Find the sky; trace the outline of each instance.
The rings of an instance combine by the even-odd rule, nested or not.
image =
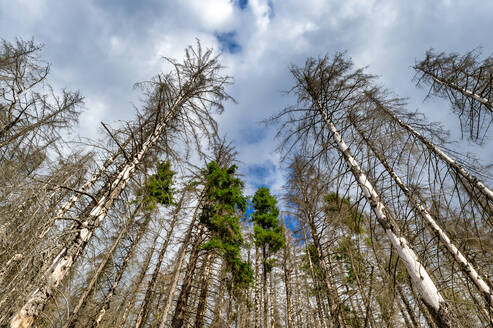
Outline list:
[[[303,65],[307,57],[314,57],[346,50],[357,67],[368,66],[368,72],[379,76],[378,82],[401,97],[409,97],[409,109],[423,111],[430,120],[440,121],[457,136],[458,122],[448,109],[448,103],[443,100],[424,100],[427,91],[414,87],[412,66],[431,47],[439,51],[464,53],[481,46],[485,55],[493,54],[493,1],[451,0],[378,1],[374,0],[185,0],[0,0],[0,38],[13,41],[17,38],[32,39],[44,45],[42,57],[51,64],[50,82],[57,89],[78,89],[85,98],[84,111],[80,118],[80,136],[94,138],[102,137],[99,121],[118,126],[118,121],[132,119],[140,96],[133,83],[147,80],[158,73],[169,68],[162,59],[163,56],[181,59],[185,48],[199,38],[203,46],[214,48],[217,54],[221,53],[223,65],[236,82],[228,90],[238,103],[226,103],[225,112],[218,119],[222,134],[231,139],[239,154],[239,170],[244,174],[248,192],[252,194],[257,186],[268,186],[278,195],[285,180],[285,171],[275,150],[278,140],[274,139],[275,129],[258,123],[294,103],[293,98],[282,93],[294,84],[288,69],[289,65]],[[482,147],[474,147],[465,142],[457,143],[458,152],[471,151],[486,164],[493,164],[493,146],[490,137]]]

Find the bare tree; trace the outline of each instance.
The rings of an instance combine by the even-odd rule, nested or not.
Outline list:
[[[160,137],[162,132],[171,127],[177,128],[177,124],[183,119],[189,123],[196,114],[198,121],[204,123],[198,126],[203,130],[207,130],[206,122],[210,122],[214,130],[215,124],[211,115],[211,109],[215,108],[222,109],[220,101],[229,98],[224,91],[225,85],[229,82],[229,78],[218,75],[220,67],[216,58],[212,56],[211,49],[203,52],[199,45],[198,49],[187,48],[185,59],[183,63],[172,62],[175,68],[175,74],[161,75],[152,82],[154,89],[149,104],[153,104],[155,109],[154,113],[155,121],[147,137],[139,143],[137,152],[126,160],[110,181],[99,191],[98,197],[86,210],[84,214],[80,217],[76,228],[79,232],[69,239],[50,265],[49,270],[44,273],[46,279],[38,285],[22,308],[14,315],[11,321],[11,327],[30,327],[54,292],[56,288],[67,274],[93,234],[95,229],[104,219],[121,192],[126,186],[139,164],[143,161]]]
[[[298,106],[288,108],[279,114],[277,118],[287,117],[283,127],[290,130],[280,132],[285,135],[284,145],[291,145],[299,143],[317,150],[311,154],[328,153],[332,145],[343,159],[371,207],[380,225],[384,230],[392,245],[397,251],[422,298],[440,327],[454,327],[456,320],[447,303],[407,240],[402,234],[399,227],[380,197],[373,184],[363,172],[335,124],[343,125],[343,129],[347,128],[345,115],[353,109],[361,105],[364,93],[370,86],[371,76],[364,74],[362,70],[351,71],[352,63],[344,58],[344,54],[336,54],[332,60],[327,57],[316,59],[308,59],[304,68],[293,67],[291,71],[297,83],[293,89],[298,98]],[[297,138],[293,143],[289,143],[293,138]]]
[[[413,66],[416,72],[417,86],[430,85],[430,94],[443,98],[447,98],[451,101],[452,111],[459,117],[462,133],[466,132],[471,140],[482,142],[485,134],[493,121],[493,56],[480,60],[481,52],[477,49],[469,52],[462,56],[456,53],[449,54],[436,53],[431,49],[426,52],[425,58]]]

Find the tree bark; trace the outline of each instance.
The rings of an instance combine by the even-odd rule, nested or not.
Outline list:
[[[456,319],[450,311],[449,306],[445,301],[429,275],[404,237],[400,236],[400,230],[396,223],[390,216],[388,211],[371,183],[361,169],[333,123],[330,119],[325,108],[318,102],[319,110],[326,124],[330,131],[339,151],[344,157],[345,161],[364,194],[377,218],[378,222],[383,228],[389,239],[403,261],[413,282],[437,323],[440,327],[457,327],[457,323]]]
[[[334,289],[330,278],[328,270],[323,253],[312,213],[310,209],[306,208],[304,210],[306,218],[307,218],[314,245],[316,249],[323,280],[325,287],[327,290],[327,299],[329,303],[329,310],[333,320],[336,327],[344,327],[346,326],[340,310],[341,307],[337,299],[338,297],[337,293]],[[305,194],[304,197],[305,202],[308,200]],[[311,261],[311,259],[307,248],[308,255]],[[323,319],[322,323],[323,325],[325,321]],[[306,239],[306,234],[304,230],[305,237]]]
[[[160,317],[161,317],[159,328],[165,328],[167,320],[171,307],[174,295],[177,287],[180,274],[181,270],[186,254],[186,250],[189,245],[192,235],[193,229],[195,226],[196,219],[200,208],[201,201],[200,199],[198,204],[195,210],[187,232],[177,253],[174,267],[173,276],[171,280],[171,283],[166,293],[165,299],[166,299],[164,307]]]
[[[204,317],[206,309],[206,304],[209,286],[210,282],[210,278],[213,262],[212,254],[210,251],[207,255],[203,265],[205,266],[204,274],[200,278],[202,281],[201,285],[200,290],[199,302],[198,302],[196,315],[194,327],[197,328],[202,328],[204,324]]]
[[[91,324],[91,328],[99,327],[101,323],[104,316],[110,307],[111,301],[116,289],[120,282],[131,258],[132,258],[135,249],[146,231],[151,218],[150,214],[145,214],[145,220],[140,227],[136,237],[132,242],[128,251],[120,267],[115,276],[113,283],[108,292],[103,303],[98,312],[98,315],[96,316]]]
[[[183,191],[180,199],[174,211],[173,217],[169,225],[169,229],[165,240],[162,245],[155,268],[147,286],[145,296],[140,308],[135,324],[135,328],[140,328],[146,321],[149,310],[149,307],[151,303],[151,296],[153,292],[161,267],[163,260],[173,233],[174,228],[178,219],[178,215],[181,211],[183,202],[187,191]]]
[[[326,327],[324,316],[322,312],[323,308],[322,303],[320,297],[319,284],[319,280],[315,272],[313,263],[310,252],[308,246],[308,240],[306,232],[304,225],[302,227],[305,244],[305,250],[309,265],[311,278],[312,278],[313,287],[315,291],[315,296],[317,307],[317,312],[320,322],[322,328]],[[342,322],[342,318],[339,318],[339,314],[334,312],[333,300],[332,296],[328,295],[328,300],[332,318],[336,321],[341,320]],[[340,324],[339,322],[335,322],[336,326]],[[315,239],[318,238],[315,236],[311,236]],[[329,289],[328,291],[329,295],[331,292]]]
[[[62,328],[74,328],[79,316],[79,311],[85,306],[89,296],[92,294],[93,290],[103,271],[116,249],[121,239],[126,233],[128,229],[133,222],[140,208],[139,204],[134,210],[129,219],[123,228],[120,232],[110,248],[107,252],[105,257],[98,267],[85,290],[82,294],[77,304],[72,311],[68,320]]]
[[[480,275],[475,268],[452,242],[444,230],[438,225],[436,221],[429,212],[416,198],[410,189],[402,181],[375,146],[356,125],[355,127],[360,135],[395,182],[409,200],[414,208],[426,222],[433,235],[437,235],[442,243],[453,258],[460,266],[463,272],[470,278],[485,300],[487,307],[491,307],[493,304],[493,296],[490,288],[486,281]]]
[[[405,123],[399,118],[389,109],[384,106],[374,99],[373,100],[377,106],[389,115],[393,119],[402,127],[409,132],[424,144],[431,152],[435,154],[451,167],[455,172],[461,176],[479,191],[483,196],[487,198],[490,202],[493,201],[493,191],[486,186],[481,180],[474,176],[466,170],[458,163],[451,158],[417,131],[409,125]]]

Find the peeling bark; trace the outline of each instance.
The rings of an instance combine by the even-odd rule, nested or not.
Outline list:
[[[468,260],[452,242],[444,230],[438,225],[436,221],[429,212],[416,198],[408,187],[403,182],[387,162],[380,152],[375,147],[372,143],[356,125],[355,127],[360,135],[392,178],[409,200],[415,209],[426,222],[429,228],[433,234],[438,236],[440,240],[448,251],[448,252],[460,266],[462,270],[473,282],[485,300],[485,301],[489,308],[493,303],[493,296],[490,288],[487,283]]]
[[[440,327],[457,327],[457,323],[447,304],[440,293],[426,270],[404,237],[400,235],[400,230],[394,220],[390,217],[389,212],[384,205],[374,187],[363,172],[336,128],[330,119],[325,108],[318,102],[319,110],[337,145],[337,149],[343,156],[346,163],[364,194],[377,218],[378,222],[383,228],[392,245],[397,251],[407,269],[413,283],[418,290],[424,302],[437,323]]]

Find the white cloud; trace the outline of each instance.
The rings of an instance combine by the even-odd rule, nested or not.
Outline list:
[[[234,9],[232,2],[228,0],[191,0],[189,1],[184,1],[185,7],[191,11],[192,17],[190,17],[190,24],[195,24],[199,21],[202,27],[211,31],[223,29],[233,21]]]
[[[278,165],[278,155],[273,153],[276,143],[271,128],[258,127],[257,122],[276,113],[287,104],[292,103],[292,99],[281,96],[280,92],[289,88],[292,82],[287,68],[289,64],[302,65],[306,57],[333,53],[337,50],[347,50],[357,66],[370,65],[369,72],[381,75],[383,84],[401,95],[411,97],[411,109],[422,108],[436,118],[449,117],[447,109],[434,103],[422,103],[424,93],[413,86],[409,66],[431,46],[441,51],[466,51],[483,44],[486,53],[493,53],[489,32],[493,27],[490,15],[493,5],[478,1],[460,2],[452,7],[447,1],[435,2],[419,0],[412,3],[370,0],[327,1],[323,0],[249,0],[246,10],[239,10],[231,0],[149,1],[143,2],[123,1],[110,4],[103,2],[71,1],[69,5],[60,5],[53,1],[20,1],[0,0],[0,30],[9,38],[20,36],[26,39],[33,37],[46,45],[44,53],[53,64],[52,78],[57,79],[56,86],[80,90],[86,97],[86,111],[81,117],[81,135],[95,136],[100,120],[113,121],[132,118],[133,108],[129,105],[139,94],[131,91],[132,84],[149,78],[160,71],[166,71],[170,68],[160,57],[165,56],[182,59],[184,48],[199,38],[204,46],[220,47],[214,33],[234,32],[242,51],[234,54],[225,53],[222,58],[228,72],[234,76],[236,84],[228,90],[240,101],[238,105],[227,103],[225,113],[218,119],[222,132],[234,140],[245,167],[257,163],[275,163],[276,167],[269,180],[277,191],[283,182],[283,172]],[[245,141],[249,136],[242,132],[249,127],[252,131],[269,130],[254,141]]]
[[[85,109],[81,115],[79,119],[79,124],[80,128],[85,135],[92,136],[96,135],[101,126],[101,121],[104,121],[107,117],[108,112],[108,108],[104,102],[88,99],[84,107]],[[108,121],[104,123],[109,123]]]

